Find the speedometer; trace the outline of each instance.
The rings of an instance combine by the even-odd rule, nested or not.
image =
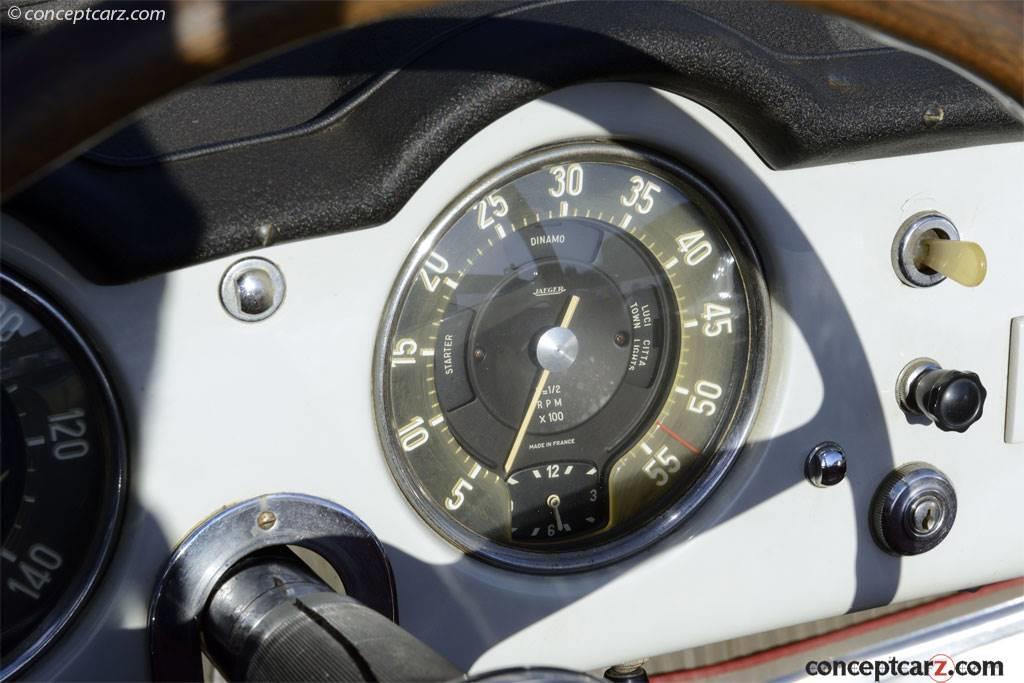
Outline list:
[[[386,311],[378,344],[375,373],[377,420],[389,465],[406,497],[429,525],[458,547],[491,563],[535,572],[576,571],[607,564],[642,549],[677,527],[709,494],[733,462],[752,422],[761,392],[768,341],[768,310],[764,281],[752,247],[733,212],[702,180],[661,155],[610,143],[577,143],[536,151],[489,176],[455,202],[425,234],[403,268]]]
[[[0,437],[2,547],[0,553],[0,656],[3,680],[20,672],[55,639],[70,622],[94,588],[115,541],[125,489],[126,456],[122,424],[111,387],[94,352],[65,316],[35,291],[6,272],[0,275],[0,369],[2,430]]]

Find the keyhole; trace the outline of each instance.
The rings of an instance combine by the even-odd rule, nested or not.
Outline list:
[[[927,532],[931,530],[934,524],[933,514],[933,510],[931,506],[928,506],[925,513],[924,519],[922,520],[922,524],[923,530]]]
[[[912,510],[914,531],[918,534],[923,535],[931,534],[941,522],[942,518],[942,511],[938,503],[934,500],[924,500],[915,505]]]

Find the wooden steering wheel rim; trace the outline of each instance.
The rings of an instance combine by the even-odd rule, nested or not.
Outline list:
[[[802,4],[813,6],[856,21],[963,69],[980,81],[993,87],[1018,106],[1024,104],[1024,0],[803,0]]]

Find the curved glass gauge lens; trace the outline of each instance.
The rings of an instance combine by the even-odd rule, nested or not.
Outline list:
[[[577,570],[604,564],[647,546],[688,516],[725,472],[744,438],[759,396],[768,339],[764,283],[750,247],[731,213],[702,182],[667,161],[614,145],[580,144],[541,151],[488,179],[439,220],[407,263],[390,303],[378,352],[378,420],[390,466],[408,498],[428,523],[458,546],[489,561],[535,571]]]
[[[109,388],[92,353],[59,313],[32,292],[3,273],[0,303],[0,393],[2,428],[0,435],[0,498],[2,534],[0,604],[0,651],[3,679],[17,672],[56,636],[90,592],[113,541],[124,485],[125,457],[121,426]]]

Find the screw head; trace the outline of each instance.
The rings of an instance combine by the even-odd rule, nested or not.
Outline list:
[[[940,105],[932,104],[926,108],[923,114],[923,120],[926,126],[933,127],[942,122],[944,118],[944,109]]]
[[[257,525],[263,530],[269,530],[275,526],[277,522],[277,518],[274,512],[270,511],[261,511],[257,518]]]
[[[283,301],[285,292],[285,282],[280,270],[275,264],[266,259],[251,257],[237,262],[228,268],[221,280],[220,289],[221,302],[226,311],[236,319],[246,322],[255,322],[267,318],[277,310]]]

